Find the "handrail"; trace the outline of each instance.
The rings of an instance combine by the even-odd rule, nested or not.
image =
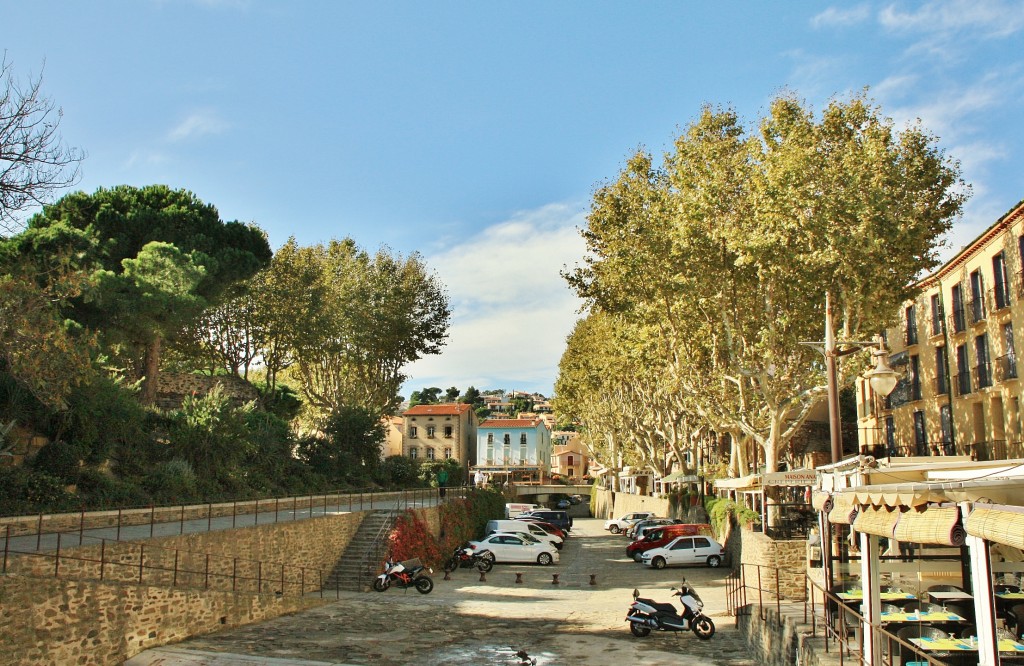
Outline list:
[[[837,647],[840,666],[849,658],[860,664],[866,663],[860,642],[865,625],[872,627],[882,646],[881,666],[894,666],[900,664],[899,655],[908,650],[917,661],[934,666],[949,666],[948,662],[940,660],[888,631],[877,621],[869,623],[859,612],[809,576],[806,571],[752,564],[742,564],[726,578],[728,613],[733,616],[751,616],[755,608],[761,621],[767,621],[769,608],[773,609],[780,620],[787,616],[795,622],[810,626],[810,638],[818,637],[818,627],[821,626],[825,652],[830,652]],[[802,607],[802,618],[791,601],[783,605],[784,591],[780,583],[784,576],[791,580],[798,577],[803,581],[804,599],[794,605]],[[756,570],[756,586],[752,581],[748,583],[747,568]]]
[[[6,525],[1,572],[41,576],[52,570],[52,577],[66,579],[108,581],[177,588],[187,588],[301,597],[316,591],[324,598],[325,571],[318,568],[172,548],[167,548],[143,542],[128,542],[75,534],[68,535],[76,544],[70,548],[63,544],[64,533],[58,533],[56,550],[50,551],[22,550],[11,546],[10,527]],[[94,540],[86,547],[83,540]]]
[[[118,541],[229,528],[226,523],[229,517],[231,530],[238,527],[240,522],[247,526],[324,516],[332,511],[373,509],[377,506],[392,504],[405,507],[438,499],[437,488],[418,488],[413,490],[387,491],[377,490],[290,497],[189,505],[153,506],[101,511],[0,517],[0,528],[10,537],[36,537],[35,551],[52,550],[58,534],[69,535],[76,532],[84,536],[87,530],[112,530],[113,534],[105,537]],[[459,486],[446,489],[463,498],[470,486]],[[219,519],[225,523],[224,528],[215,528],[213,522]],[[133,529],[138,534],[126,536],[123,532]],[[54,529],[43,529],[50,525],[55,525]]]

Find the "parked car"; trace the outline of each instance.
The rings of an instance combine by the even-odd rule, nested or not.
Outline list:
[[[633,512],[616,519],[611,519],[605,522],[604,529],[609,531],[613,534],[618,534],[624,531],[631,525],[641,520],[652,518],[656,516],[651,512]]]
[[[482,549],[490,550],[493,554],[495,563],[518,562],[530,563],[535,562],[542,565],[548,565],[559,562],[559,554],[556,548],[548,543],[540,541],[526,533],[505,533],[499,532],[490,535],[478,541],[470,541],[469,545],[474,551]]]
[[[523,520],[489,520],[485,527],[485,533],[489,534],[497,532],[516,533],[527,533],[542,541],[550,542],[556,549],[561,549],[563,545],[563,539],[543,529],[541,526],[529,521]]]
[[[561,510],[568,509],[571,505],[570,499],[560,499],[556,504],[556,508]]]
[[[713,537],[711,526],[706,524],[675,524],[651,527],[644,531],[644,535],[640,538],[631,542],[626,548],[626,554],[637,562],[641,562],[641,555],[648,550],[665,546],[680,536],[699,536]]]
[[[538,525],[550,534],[560,537],[564,540],[567,536],[567,532],[553,524],[536,518],[528,517],[520,517],[515,520],[532,523]]]
[[[676,538],[665,546],[652,549],[642,553],[641,560],[644,565],[658,569],[662,569],[668,566],[698,564],[704,564],[713,568],[720,566],[723,560],[724,552],[722,545],[713,539],[701,536],[691,537],[687,536]]]
[[[683,524],[685,521],[675,518],[648,518],[634,523],[625,530],[626,536],[633,539],[639,539],[642,535],[641,530],[650,526],[661,526],[675,524]]]
[[[520,515],[516,518],[536,518],[553,524],[557,526],[565,532],[570,532],[572,525],[572,519],[565,510],[552,510],[536,509]]]
[[[577,494],[569,496],[569,500],[572,505],[578,505],[584,503],[584,496]]]

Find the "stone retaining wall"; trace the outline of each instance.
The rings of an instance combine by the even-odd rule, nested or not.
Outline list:
[[[236,529],[69,549],[61,560],[31,556],[10,556],[7,574],[0,578],[0,662],[37,666],[58,664],[117,665],[140,651],[193,636],[294,612],[320,602],[297,595],[317,589],[319,570],[331,570],[363,520],[365,514],[357,512]],[[100,571],[100,554],[106,562]]]
[[[813,645],[814,639],[800,632],[797,626],[787,617],[780,617],[774,609],[765,609],[766,618],[762,621],[756,606],[744,606],[737,617],[737,627],[747,644],[756,654],[758,663],[763,666],[792,666],[797,663],[803,666],[819,666],[821,660]]]
[[[756,585],[757,577],[757,566],[763,567],[764,575],[770,575],[771,580],[762,580],[761,587],[765,592],[767,598],[775,599],[776,584],[782,599],[804,601],[806,590],[805,576],[806,562],[806,540],[773,540],[760,532],[756,532],[744,527],[741,531],[741,563],[748,566],[744,570],[748,585]],[[774,579],[778,569],[778,582]]]

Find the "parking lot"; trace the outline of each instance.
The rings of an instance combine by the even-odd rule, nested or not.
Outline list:
[[[678,664],[683,655],[692,666],[747,666],[755,664],[726,611],[724,580],[729,568],[687,567],[657,571],[633,562],[625,555],[626,537],[605,532],[599,519],[577,519],[559,564],[550,566],[499,564],[481,581],[477,570],[459,569],[445,582],[442,571],[435,574],[435,590],[429,595],[395,589],[382,593],[345,593],[341,600],[307,612],[188,641],[172,649],[152,650],[127,662],[132,666],[151,664],[172,665],[276,664],[479,665],[525,663],[516,653],[524,652],[539,665],[574,664],[621,666],[625,664]],[[684,577],[697,589],[719,630],[710,641],[699,641],[691,632],[673,633],[656,632],[645,638],[633,637],[624,619],[635,587],[645,596],[665,603],[673,600],[670,589]],[[551,584],[554,572],[559,575],[559,585]]]

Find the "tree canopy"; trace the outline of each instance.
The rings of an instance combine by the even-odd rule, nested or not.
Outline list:
[[[624,432],[617,419],[629,411],[622,399],[670,406],[657,427],[630,420],[626,429],[658,430],[655,439],[670,442],[669,427],[730,433],[763,448],[769,472],[775,470],[782,450],[826,392],[818,353],[799,343],[822,339],[825,293],[833,297],[841,339],[861,339],[885,328],[922,273],[937,266],[941,238],[959,213],[966,195],[957,165],[946,158],[932,137],[915,125],[899,132],[864,95],[830,102],[819,117],[793,96],[781,95],[755,127],[745,127],[734,111],[708,107],[684,130],[660,165],[643,150],[632,156],[617,179],[596,191],[584,235],[590,252],[585,264],[565,276],[588,304],[594,321],[572,335],[560,369],[556,408],[564,413],[585,412],[588,401],[606,400],[610,424],[594,422],[587,438],[593,444],[631,440],[632,455],[649,467],[658,468],[644,456],[646,434]],[[863,362],[851,359],[844,367],[847,378]],[[591,366],[608,359],[601,377]],[[687,398],[661,401],[675,395]]]

